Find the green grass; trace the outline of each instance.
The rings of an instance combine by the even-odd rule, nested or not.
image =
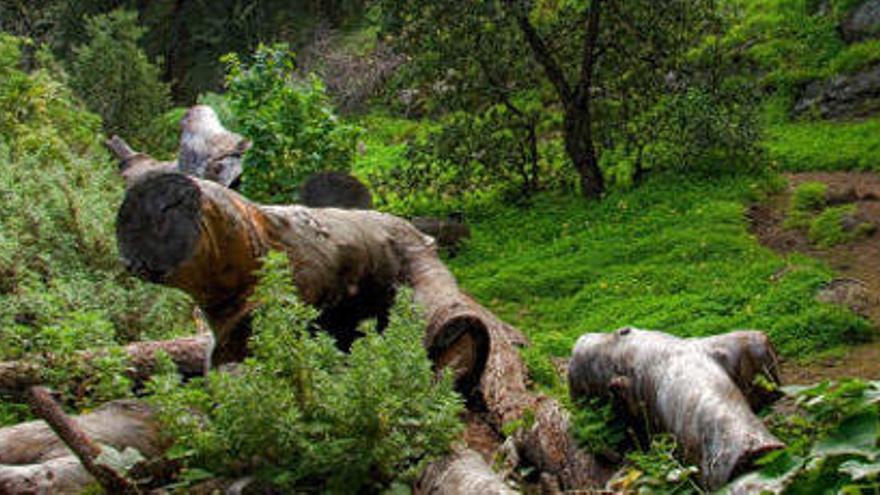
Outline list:
[[[803,256],[793,256],[786,259],[761,246],[748,231],[743,206],[767,187],[767,180],[740,177],[693,183],[680,178],[658,178],[631,192],[612,193],[600,203],[586,202],[579,198],[547,195],[537,198],[531,208],[502,207],[481,213],[471,212],[473,238],[465,250],[450,262],[462,285],[480,301],[525,332],[534,342],[526,357],[541,382],[554,382],[546,356],[568,356],[577,337],[586,332],[607,332],[625,325],[661,330],[682,336],[702,336],[746,328],[766,330],[784,357],[805,358],[870,336],[870,324],[845,310],[813,301],[816,290],[833,276],[825,266]]]
[[[860,122],[801,122],[773,125],[768,129],[766,145],[772,161],[782,170],[793,171],[880,171],[880,119],[876,118]]]

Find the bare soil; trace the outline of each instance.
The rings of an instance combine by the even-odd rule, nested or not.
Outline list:
[[[868,221],[880,226],[880,175],[867,172],[811,172],[785,175],[789,185],[785,190],[762,203],[752,206],[748,212],[753,232],[761,243],[783,254],[801,253],[823,261],[834,270],[838,278],[855,280],[867,290],[867,295],[874,301],[880,301],[880,233],[876,232],[869,236],[829,248],[819,248],[811,244],[804,231],[787,229],[783,225],[792,192],[797,186],[805,182],[819,181],[827,184],[830,204],[857,204],[856,217],[861,221]],[[812,383],[828,379],[832,380],[847,377],[859,377],[869,379],[880,379],[880,339],[854,346],[840,356],[822,359],[807,365],[790,360],[782,363],[783,383]],[[861,309],[861,314],[874,324],[875,329],[880,329],[880,304],[873,303]]]

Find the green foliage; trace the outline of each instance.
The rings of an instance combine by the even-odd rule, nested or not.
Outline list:
[[[681,93],[674,93],[661,97],[653,108],[641,114],[630,124],[638,129],[642,144],[627,157],[632,167],[636,166],[655,171],[670,170],[683,175],[688,174],[711,176],[725,173],[746,172],[763,164],[763,150],[759,145],[759,125],[754,105],[749,102],[731,102],[729,95],[713,95],[707,91],[693,88]]]
[[[347,171],[350,167],[359,131],[357,127],[340,122],[333,113],[323,85],[320,80],[313,76],[304,81],[293,79],[294,62],[293,55],[283,44],[270,47],[260,45],[249,64],[243,63],[234,53],[226,56],[229,105],[236,118],[238,131],[253,141],[253,147],[246,155],[242,180],[242,191],[252,199],[264,202],[288,203],[297,197],[297,186],[312,173],[323,170]]]
[[[26,73],[19,68],[21,40],[0,33],[0,203],[4,211],[0,224],[0,360],[16,359],[30,353],[59,352],[57,366],[51,365],[49,382],[61,384],[69,371],[69,383],[84,380],[82,389],[64,392],[71,401],[82,406],[91,402],[90,393],[100,400],[116,396],[125,389],[120,366],[112,355],[96,364],[99,370],[81,371],[68,370],[64,362],[72,350],[172,335],[188,325],[188,304],[181,294],[142,283],[124,273],[118,263],[113,223],[123,188],[114,164],[100,146],[100,119],[85,110],[64,84],[45,68]],[[21,413],[20,409],[0,403],[0,418],[9,422]]]
[[[583,400],[574,405],[571,432],[581,447],[592,453],[600,455],[606,455],[610,452],[619,452],[627,433],[626,426],[622,417],[618,415],[610,398],[597,397]]]
[[[467,247],[448,263],[464,288],[506,320],[529,333],[535,355],[568,357],[575,340],[585,332],[608,331],[627,325],[670,332],[682,336],[705,336],[742,328],[764,328],[783,356],[806,359],[819,352],[863,340],[872,332],[870,324],[847,310],[814,302],[814,294],[833,277],[830,269],[811,259],[795,255],[784,258],[759,245],[748,229],[743,206],[756,200],[770,184],[764,177],[735,176],[699,181],[665,175],[649,181],[636,191],[610,193],[601,204],[585,204],[570,196],[538,195],[529,209],[496,205],[490,208],[466,210],[474,234]]]
[[[825,208],[827,201],[827,194],[828,186],[823,182],[813,181],[811,182],[806,182],[798,186],[794,191],[791,200],[792,209],[802,212],[818,212]]]
[[[847,242],[856,237],[856,229],[848,230],[844,229],[844,219],[854,213],[856,209],[855,205],[845,205],[841,206],[828,208],[814,218],[811,222],[809,228],[808,235],[811,241],[820,247],[831,247],[835,245]]]
[[[780,169],[794,172],[819,170],[828,171],[880,171],[880,162],[877,158],[880,154],[880,119],[869,119],[861,122],[804,122],[777,124],[768,127],[766,145],[771,159]]]
[[[771,414],[767,421],[772,432],[786,444],[787,448],[767,454],[758,463],[761,467],[760,471],[743,476],[748,480],[783,489],[792,494],[825,493],[874,493],[880,486],[880,472],[877,468],[877,460],[880,456],[880,408],[877,403],[880,398],[880,383],[846,380],[839,383],[825,382],[811,387],[790,389],[792,406]]]
[[[341,354],[327,334],[310,335],[309,326],[317,313],[296,299],[286,256],[276,252],[267,258],[253,299],[261,304],[253,319],[252,355],[233,373],[212,372],[208,377],[182,385],[174,374],[154,379],[150,386],[162,420],[172,437],[178,439],[173,451],[192,470],[207,470],[216,474],[239,475],[252,472],[287,489],[336,493],[373,492],[396,480],[411,481],[428,461],[446,452],[462,429],[457,416],[463,406],[448,375],[437,382],[421,342],[423,322],[406,292],[394,309],[389,327],[382,336],[368,329],[367,336],[355,342],[350,355]]]
[[[628,472],[633,473],[633,480],[625,489],[636,491],[646,490],[652,493],[676,494],[681,493],[703,493],[695,480],[695,476],[698,471],[697,466],[685,466],[678,459],[677,452],[678,448],[674,438],[667,434],[654,435],[648,449],[643,450],[637,449],[627,454],[626,459],[630,465]]]
[[[102,117],[105,131],[109,134],[119,134],[139,145],[153,119],[168,109],[170,102],[169,86],[160,80],[160,70],[151,63],[137,44],[145,32],[137,23],[137,13],[130,11],[116,10],[107,14],[98,15],[87,20],[86,25],[89,41],[75,48],[70,64],[71,86],[91,110]]]

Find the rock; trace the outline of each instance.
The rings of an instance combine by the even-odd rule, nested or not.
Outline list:
[[[864,282],[856,279],[846,278],[839,278],[831,281],[817,293],[816,300],[823,303],[839,305],[848,308],[861,316],[867,316],[869,309],[878,303],[877,298],[873,295]]]
[[[356,178],[346,173],[329,171],[314,174],[300,186],[300,200],[302,204],[311,207],[333,207],[349,209],[372,209],[372,197],[368,188]]]
[[[814,113],[818,116],[825,119],[840,119],[864,117],[880,111],[880,65],[875,65],[870,68],[854,74],[842,74],[823,81],[816,81],[809,84],[805,89],[793,109],[794,116]]]
[[[870,38],[876,37],[880,32],[880,0],[866,0],[851,10],[840,24],[839,29],[844,40],[850,43],[864,40]]]

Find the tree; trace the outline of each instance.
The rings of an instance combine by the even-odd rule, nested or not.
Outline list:
[[[138,25],[136,12],[117,10],[107,14],[98,15],[87,20],[88,42],[75,48],[73,58],[70,65],[71,85],[91,110],[102,116],[106,132],[138,137],[142,135],[153,119],[165,111],[170,106],[170,95],[168,85],[160,81],[159,69],[150,62],[138,43],[146,31]]]
[[[525,113],[517,103],[528,94],[561,111],[561,127],[566,153],[579,177],[583,195],[598,199],[606,188],[599,164],[599,151],[621,137],[618,131],[640,108],[632,108],[631,98],[644,110],[669,89],[663,80],[682,66],[688,49],[717,26],[714,1],[665,0],[660,2],[607,0],[571,1],[567,2],[495,0],[468,2],[460,0],[424,1],[380,0],[384,33],[413,60],[408,77],[439,94],[445,102],[453,101],[475,113],[485,111],[487,105],[473,105],[480,98],[493,104],[502,104],[510,110],[509,126],[518,121],[528,126],[543,110]]]

